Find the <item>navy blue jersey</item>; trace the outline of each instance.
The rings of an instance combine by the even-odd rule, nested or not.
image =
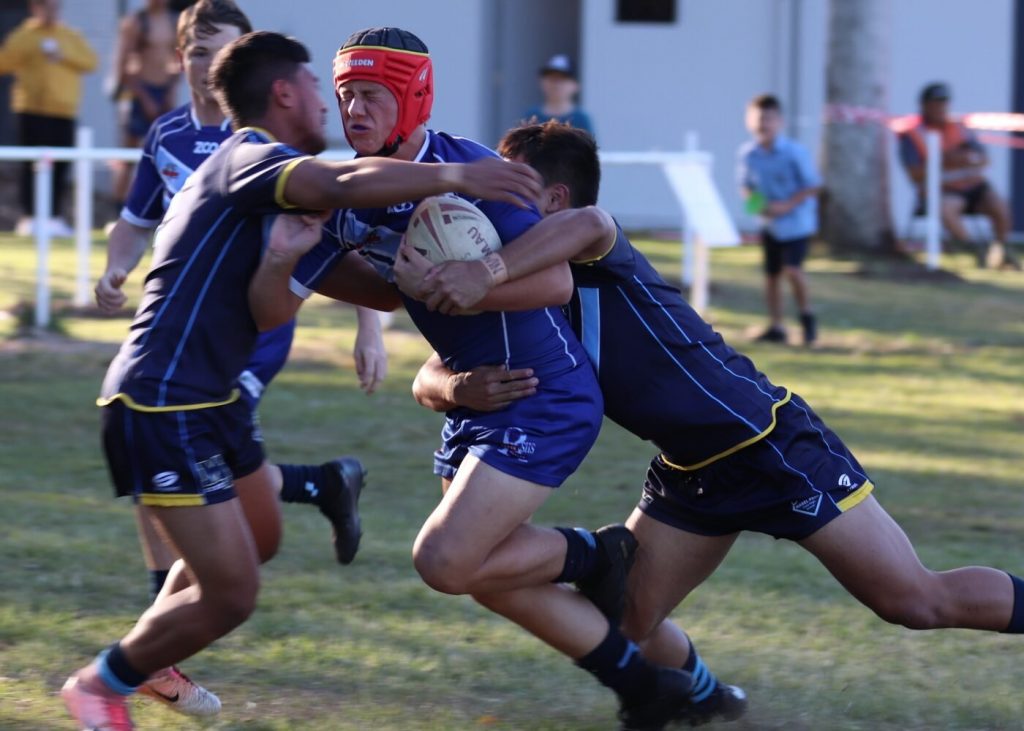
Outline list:
[[[189,103],[158,117],[150,127],[144,142],[142,157],[137,167],[127,201],[120,216],[134,225],[145,228],[155,228],[161,220],[174,195],[179,192],[193,172],[232,134],[227,120],[216,126],[202,126]]]
[[[250,128],[234,133],[189,179],[172,201],[155,236],[153,266],[146,278],[143,298],[130,328],[130,334],[108,370],[102,389],[100,404],[119,398],[132,407],[171,409],[213,405],[234,399],[236,381],[252,355],[258,332],[248,307],[248,284],[257,267],[274,216],[290,207],[282,198],[287,176],[297,163],[309,157],[271,139],[268,133]]]
[[[484,313],[471,316],[450,316],[428,311],[422,303],[403,297],[405,306],[416,325],[448,367],[463,372],[481,365],[505,364],[510,368],[531,367],[541,378],[566,372],[585,362],[585,355],[559,308],[548,308],[517,312]],[[292,291],[307,298],[344,252],[355,249],[388,281],[393,281],[392,269],[399,244],[417,202],[413,201],[385,208],[337,211],[326,224],[324,240],[300,261],[293,276]],[[467,162],[496,154],[489,149],[468,139],[430,131],[416,160],[420,162]],[[505,203],[473,200],[493,223],[502,241],[507,242],[521,235],[540,219],[536,209],[524,209]]]
[[[619,228],[613,247],[601,258],[593,262],[571,264],[576,288],[570,307],[573,328],[597,370],[607,416],[640,437],[654,442],[673,463],[690,468],[723,456],[765,436],[774,427],[776,410],[790,399],[788,390],[771,384],[749,359],[735,351],[687,304],[678,290],[666,283]]]

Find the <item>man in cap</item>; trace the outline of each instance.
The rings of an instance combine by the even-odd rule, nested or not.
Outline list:
[[[990,268],[1020,268],[1019,262],[1007,251],[1005,243],[1012,224],[1008,206],[992,187],[983,174],[990,161],[986,151],[972,131],[949,114],[950,88],[946,83],[932,83],[923,88],[919,98],[920,114],[914,125],[900,134],[899,147],[901,161],[918,191],[916,214],[921,215],[926,211],[925,185],[927,153],[925,135],[926,131],[936,131],[941,135],[942,169],[940,213],[943,225],[958,242],[969,242],[973,240],[963,224],[962,215],[982,214],[991,221],[995,237],[988,245],[987,252],[980,261]]]

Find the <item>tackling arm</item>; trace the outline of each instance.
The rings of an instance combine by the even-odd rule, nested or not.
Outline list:
[[[437,353],[433,353],[418,372],[412,387],[413,396],[422,406],[441,412],[463,407],[482,412],[495,411],[505,407],[514,401],[535,394],[538,383],[531,369],[506,370],[504,366],[481,366],[463,373],[457,373],[444,365]]]

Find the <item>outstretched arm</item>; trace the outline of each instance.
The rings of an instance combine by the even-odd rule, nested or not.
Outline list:
[[[506,370],[504,366],[481,366],[463,373],[457,373],[447,368],[437,354],[433,353],[417,373],[412,389],[414,398],[423,406],[439,412],[448,411],[458,407],[464,407],[483,412],[500,410],[514,401],[535,394],[538,383],[531,369]]]
[[[250,281],[248,297],[251,313],[260,331],[266,331],[284,324],[293,318],[304,300],[290,291],[290,278],[298,259],[321,240],[322,226],[325,214],[283,214],[277,216],[271,228],[267,245],[257,269]]]
[[[379,207],[451,192],[461,193],[481,199],[507,202],[522,207],[539,197],[542,189],[539,175],[528,166],[495,158],[485,158],[468,164],[452,163],[424,164],[372,157],[342,162],[329,163],[309,158],[297,164],[285,180],[284,199],[294,207],[311,210]]]

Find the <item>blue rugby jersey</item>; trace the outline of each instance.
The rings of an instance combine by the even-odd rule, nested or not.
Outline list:
[[[109,367],[101,392],[100,405],[119,398],[133,408],[168,410],[216,405],[236,398],[235,383],[252,355],[258,333],[247,303],[248,283],[256,269],[274,216],[290,207],[281,197],[287,177],[296,164],[309,156],[274,141],[267,132],[250,128],[235,133],[189,177],[183,188],[175,195],[156,233],[152,268],[146,278],[143,298],[122,348]]]
[[[617,226],[617,237],[610,251],[593,262],[571,264],[576,287],[570,307],[572,325],[598,374],[607,416],[641,438],[654,442],[676,466],[698,467],[766,436],[775,425],[775,411],[791,397],[787,389],[772,384],[749,359],[735,351],[687,304],[678,290],[666,283]]]
[[[510,368],[531,367],[540,378],[564,373],[585,362],[585,357],[560,308],[547,308],[518,312],[497,312],[466,316],[450,316],[428,311],[422,303],[402,296],[405,306],[417,327],[449,368],[463,372],[481,365],[505,364]],[[397,250],[411,214],[418,202],[413,201],[386,208],[337,211],[326,223],[324,240],[300,261],[292,278],[292,291],[302,297],[308,297],[345,251],[356,250],[388,281],[394,280],[392,270]],[[420,162],[467,162],[496,154],[491,150],[469,139],[428,131],[424,144],[416,158]],[[523,209],[505,203],[473,200],[494,225],[503,243],[511,241],[540,220],[535,208]]]
[[[190,102],[159,117],[151,125],[144,142],[142,157],[137,167],[127,201],[120,215],[130,223],[143,228],[155,228],[160,222],[171,200],[201,163],[207,159],[231,133],[228,121],[216,126],[201,126]]]

